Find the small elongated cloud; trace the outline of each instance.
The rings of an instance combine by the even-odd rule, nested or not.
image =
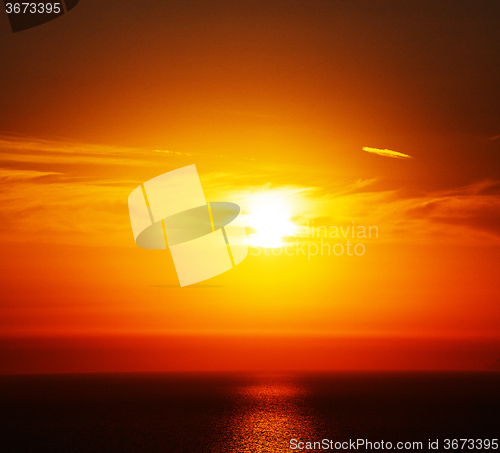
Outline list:
[[[387,149],[380,149],[368,147],[363,147],[362,150],[371,153],[387,157],[406,159],[407,158],[412,158],[412,156],[398,152]]]
[[[45,176],[62,175],[62,173],[58,172],[47,172],[28,170],[22,170],[8,169],[0,168],[0,181],[23,180],[32,179],[41,177]]]

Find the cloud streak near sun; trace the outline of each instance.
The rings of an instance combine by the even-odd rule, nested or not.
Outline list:
[[[367,147],[363,147],[362,150],[364,151],[382,156],[395,158],[404,159],[412,158],[412,156],[402,153],[394,151],[387,149],[382,149]]]
[[[283,237],[294,236],[293,228],[315,221],[319,225],[376,225],[384,232],[378,242],[409,243],[434,243],[500,245],[500,180],[481,180],[467,186],[450,187],[443,191],[429,190],[423,194],[413,191],[407,192],[381,185],[378,177],[360,179],[323,177],[321,172],[312,172],[304,179],[302,166],[289,165],[285,171],[279,166],[272,168],[255,163],[228,160],[223,164],[200,153],[195,160],[204,170],[202,179],[206,200],[231,199],[239,205],[255,235],[253,239],[261,244],[281,245]],[[144,149],[104,145],[93,145],[23,138],[4,138],[0,135],[0,244],[30,241],[98,246],[129,247],[132,241],[127,206],[128,194],[142,180],[158,173],[159,169],[167,170],[192,164],[194,160],[188,153],[176,154]],[[394,151],[363,148],[367,152],[393,157],[407,156]]]

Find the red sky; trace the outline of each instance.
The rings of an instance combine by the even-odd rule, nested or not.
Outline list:
[[[65,17],[13,35],[4,12],[0,12],[0,250],[0,373],[29,372],[211,369],[484,368],[500,355],[499,254],[500,238],[500,29],[500,8],[492,2],[442,1],[438,2],[332,1],[102,2],[83,0]],[[236,201],[251,220],[265,200],[276,200],[288,207],[289,221],[296,225],[377,225],[380,236],[363,242],[367,252],[361,257],[248,256],[238,267],[195,288],[180,288],[169,253],[140,249],[134,244],[128,217],[127,196],[137,185],[159,174],[195,163],[208,201]],[[412,157],[399,159],[363,152],[363,147],[394,150]]]

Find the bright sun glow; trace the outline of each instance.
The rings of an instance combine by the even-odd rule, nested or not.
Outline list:
[[[245,215],[245,221],[248,226],[256,230],[255,234],[250,235],[249,241],[251,245],[256,246],[270,248],[276,248],[284,246],[283,237],[295,235],[296,227],[291,220],[291,210],[288,201],[283,193],[268,193],[256,194],[252,196],[249,204],[250,212]]]

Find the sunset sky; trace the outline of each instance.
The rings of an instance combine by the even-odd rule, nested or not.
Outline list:
[[[0,15],[0,373],[26,372],[269,369],[456,369],[485,368],[500,356],[500,4],[489,1],[388,1],[384,0],[186,1],[105,2],[82,0],[71,12],[47,24],[17,33],[11,31],[5,10]],[[193,287],[180,288],[170,252],[136,247],[130,225],[127,202],[131,190],[157,175],[195,163],[208,201],[238,202],[247,221],[251,253],[238,267]],[[305,226],[377,226],[378,237],[350,239],[365,246],[363,256],[279,256],[280,244],[320,244],[320,238],[291,237]],[[331,246],[349,238],[327,238]]]

